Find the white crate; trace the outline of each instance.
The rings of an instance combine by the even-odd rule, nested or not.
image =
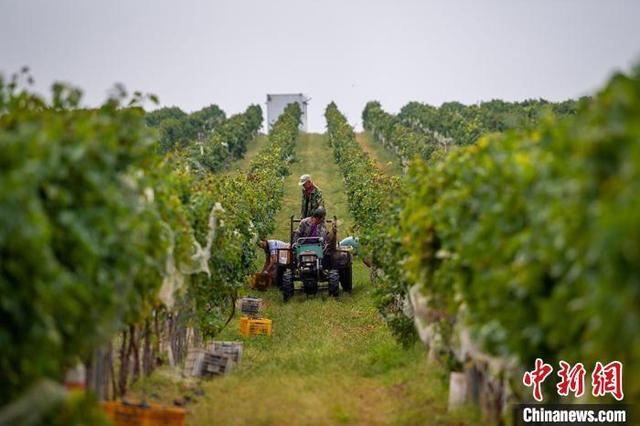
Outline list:
[[[209,352],[214,353],[220,353],[229,356],[235,363],[239,363],[242,357],[243,351],[243,342],[225,341],[214,341],[207,348]]]

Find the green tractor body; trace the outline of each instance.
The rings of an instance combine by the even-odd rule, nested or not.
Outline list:
[[[320,290],[328,290],[329,295],[338,297],[341,283],[344,291],[351,292],[351,255],[349,251],[337,248],[335,242],[338,235],[334,235],[330,243],[319,237],[304,237],[291,242],[290,248],[278,249],[278,264],[277,283],[283,294],[283,299],[286,301],[292,297],[296,291],[301,291],[308,295],[314,295]],[[293,238],[293,225],[301,221],[291,216],[291,238]],[[302,284],[296,287],[296,282]]]
[[[301,258],[302,256],[306,256],[315,255],[320,260],[323,256],[323,248],[321,244],[312,242],[305,242],[295,248],[295,254],[296,258]]]

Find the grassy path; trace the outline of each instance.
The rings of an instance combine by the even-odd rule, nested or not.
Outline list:
[[[402,167],[397,156],[388,150],[380,144],[375,142],[370,132],[365,131],[361,133],[356,133],[356,140],[360,145],[364,151],[368,153],[371,158],[376,161],[377,166],[384,172],[389,175],[394,175],[399,176],[403,174]]]
[[[446,391],[440,367],[428,366],[423,348],[419,344],[406,350],[396,343],[377,313],[372,300],[372,290],[367,269],[359,260],[354,269],[354,295],[343,295],[338,299],[319,296],[307,299],[300,294],[284,305],[280,293],[274,289],[259,294],[266,302],[264,316],[273,320],[273,336],[245,339],[245,351],[242,361],[229,376],[202,382],[203,395],[188,406],[190,412],[188,423],[192,425],[238,425],[427,424],[466,424],[460,412],[453,418],[446,413]],[[337,215],[340,219],[339,236],[346,236],[352,223],[341,178],[323,135],[308,134],[301,136],[296,153],[297,161],[292,164],[292,174],[285,180],[286,192],[283,208],[276,219],[278,224],[274,237],[288,240],[288,216],[297,213],[300,207],[300,191],[296,181],[301,174],[309,172],[323,191],[329,216]],[[151,387],[168,402],[185,389],[183,385],[159,371]],[[218,338],[226,340],[244,340],[237,330],[238,318],[234,318],[233,322]]]

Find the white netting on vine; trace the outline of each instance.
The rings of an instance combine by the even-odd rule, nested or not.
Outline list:
[[[193,250],[191,257],[191,264],[176,266],[175,255],[175,233],[167,224],[166,228],[169,235],[170,243],[167,249],[164,276],[159,293],[159,297],[162,303],[169,308],[173,307],[175,300],[175,294],[183,288],[185,280],[185,276],[204,272],[210,277],[209,261],[218,223],[216,213],[225,211],[220,202],[216,202],[209,213],[207,241],[204,247],[194,237]]]

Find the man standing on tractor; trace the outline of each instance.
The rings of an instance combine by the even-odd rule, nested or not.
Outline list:
[[[323,207],[323,200],[321,191],[313,182],[310,175],[305,174],[300,177],[299,185],[302,187],[301,218],[302,219],[312,216],[313,212],[320,207]]]

